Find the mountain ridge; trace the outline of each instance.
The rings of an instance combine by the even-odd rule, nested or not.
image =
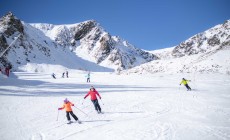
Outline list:
[[[90,71],[120,71],[124,70],[124,73],[143,73],[143,71],[151,73],[162,72],[170,72],[171,70],[175,73],[182,72],[203,71],[228,73],[229,66],[227,62],[229,58],[225,54],[230,47],[230,20],[228,20],[222,24],[217,25],[203,32],[197,34],[180,43],[179,45],[169,48],[152,51],[147,51],[137,48],[127,41],[118,36],[112,36],[94,20],[88,20],[83,22],[72,24],[57,25],[45,23],[26,23],[15,17],[12,13],[9,13],[0,19],[0,36],[1,52],[7,49],[19,34],[20,36],[18,39],[0,59],[0,66],[5,66],[10,65],[14,71],[32,69],[32,71],[46,71],[47,65],[60,65],[62,70],[69,69],[76,69]],[[201,62],[207,61],[209,64],[205,69]],[[225,58],[215,56],[220,51]],[[226,62],[225,65],[218,61]],[[211,61],[215,58],[215,62]],[[178,63],[174,61],[178,59]],[[36,68],[31,68],[32,65]],[[225,52],[220,50],[227,50]]]
[[[197,34],[180,43],[179,45],[170,48],[160,49],[162,50],[148,51],[158,56],[159,60],[149,62],[125,71],[123,73],[127,74],[131,73],[135,73],[139,74],[148,73],[152,74],[160,72],[173,73],[181,73],[179,72],[188,73],[194,73],[198,72],[202,73],[207,72],[205,73],[217,72],[226,74],[230,74],[230,33],[230,19],[221,24],[217,25],[203,32]]]
[[[3,66],[10,65],[13,67],[13,70],[19,70],[20,65],[24,65],[28,63],[36,63],[35,56],[33,49],[35,49],[37,53],[46,57],[52,57],[52,63],[59,61],[60,57],[55,54],[56,53],[62,54],[62,52],[69,53],[65,57],[63,53],[61,58],[69,60],[67,57],[71,56],[71,59],[75,59],[73,55],[79,59],[93,63],[99,67],[110,69],[119,70],[127,69],[141,64],[147,62],[157,59],[157,57],[150,53],[144,51],[135,47],[131,44],[124,40],[118,37],[112,36],[107,32],[94,20],[90,20],[79,23],[63,25],[43,24],[31,24],[23,22],[16,18],[12,13],[9,13],[1,18],[1,44],[6,45],[0,50],[4,50],[14,39],[16,35],[14,34],[21,34],[20,38],[7,52],[0,60]],[[70,60],[71,63],[78,69],[92,70],[95,68],[90,68],[90,66],[84,68],[84,63],[81,67],[79,64],[73,64],[75,60]],[[22,30],[12,28],[15,23],[7,20],[9,19],[14,19],[19,23]],[[7,36],[5,34],[8,30],[5,29],[12,29],[12,33]],[[19,51],[15,52],[16,47],[23,49],[23,53]],[[32,58],[28,57],[28,53],[34,55]],[[61,60],[59,64],[64,64]],[[66,69],[70,66],[65,65]],[[9,56],[7,55],[13,53],[13,55]],[[52,55],[54,51],[55,55]],[[14,57],[18,55],[18,58]],[[42,61],[46,62],[45,59]],[[83,55],[81,54],[86,53]]]
[[[64,25],[52,25],[53,28],[47,32],[47,28],[43,28],[44,24],[33,24],[31,25],[41,30],[48,36],[57,42],[62,45],[71,47],[75,51],[77,55],[83,58],[101,65],[106,66],[111,66],[111,68],[123,70],[137,65],[157,59],[157,57],[152,54],[137,48],[123,39],[117,36],[112,36],[101,27],[99,23],[94,20],[90,20],[76,24],[69,24],[68,26]],[[139,60],[141,62],[136,62]],[[47,25],[50,26],[50,24]],[[88,55],[88,57],[85,56]]]

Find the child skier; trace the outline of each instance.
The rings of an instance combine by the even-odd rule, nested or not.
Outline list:
[[[85,95],[84,99],[86,99],[86,97],[90,95],[91,97],[91,101],[93,102],[95,109],[98,113],[101,113],[101,108],[98,102],[97,97],[98,96],[101,100],[101,97],[98,92],[97,92],[93,86],[91,86],[90,91]]]
[[[191,82],[191,80],[187,80],[184,78],[182,78],[182,80],[180,84],[180,85],[183,84],[184,84],[188,91],[190,90],[191,92],[191,88],[188,86],[188,82]]]
[[[71,123],[71,119],[69,114],[71,114],[73,118],[77,121],[78,121],[79,124],[80,122],[78,120],[77,116],[72,112],[72,110],[71,106],[74,106],[74,104],[72,103],[66,98],[64,101],[63,107],[57,109],[60,110],[65,109],[66,111],[66,115],[68,122],[69,125]]]

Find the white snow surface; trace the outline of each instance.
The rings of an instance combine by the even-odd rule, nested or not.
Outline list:
[[[172,53],[172,52],[175,47],[176,46],[168,48],[160,49],[151,51],[147,51],[157,56],[158,58],[163,59],[172,59],[173,58]]]
[[[16,72],[12,74],[7,78],[0,73],[0,98],[1,102],[0,111],[0,126],[1,124],[0,133],[1,140],[83,140],[92,138],[95,140],[162,140],[224,140],[230,139],[230,76],[226,74],[202,74],[198,73],[176,74],[169,74],[161,73],[149,75],[138,75],[134,74],[128,75],[117,75],[113,73],[99,72],[91,72],[91,83],[86,83],[86,73],[82,71],[70,70],[69,73],[70,78],[60,78],[60,74],[56,79],[52,79],[50,74],[42,73]],[[66,120],[65,111],[59,111],[59,116],[57,109],[62,106],[64,98],[68,98],[77,108],[73,107],[73,111],[82,122],[82,124],[75,123],[68,125]],[[90,99],[83,100],[84,95],[87,93],[91,84],[95,87],[102,97],[99,101],[104,114],[97,114]],[[180,81],[183,77],[192,80],[189,84],[193,90],[187,92],[185,87],[179,85]],[[86,112],[86,115],[80,111]]]

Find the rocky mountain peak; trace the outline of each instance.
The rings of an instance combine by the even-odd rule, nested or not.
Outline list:
[[[6,36],[8,37],[12,35],[16,32],[18,32],[23,33],[24,29],[22,24],[20,20],[15,17],[12,12],[10,12],[8,13],[0,19],[1,31],[3,31]]]
[[[89,21],[80,23],[78,27],[74,37],[76,39],[74,40],[79,40],[83,38],[95,27],[96,27],[97,24],[96,21],[92,20]]]
[[[182,42],[178,45],[176,46],[172,52],[172,55],[175,57],[181,57],[187,55],[191,55],[201,53],[208,52],[221,49],[229,45],[230,43],[230,20],[228,20],[223,23],[224,24],[220,24],[214,27],[209,29],[206,31],[193,36],[190,38]]]

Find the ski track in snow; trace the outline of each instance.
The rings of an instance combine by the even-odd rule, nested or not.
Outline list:
[[[85,83],[85,77],[81,74],[74,74],[74,76],[68,79],[58,78],[60,79],[49,79],[46,74],[27,73],[19,72],[16,74],[20,79],[11,78],[1,79],[0,84],[0,98],[2,103],[0,113],[2,117],[1,123],[0,135],[3,140],[9,140],[13,139],[24,140],[70,140],[75,139],[82,140],[90,138],[104,140],[108,139],[115,140],[121,140],[125,139],[129,140],[194,140],[192,139],[201,140],[205,139],[210,140],[215,139],[226,140],[230,139],[230,111],[229,94],[230,86],[224,82],[230,79],[227,75],[198,75],[194,82],[189,84],[193,90],[188,92],[184,86],[178,86],[182,75],[135,75],[118,75],[107,73],[93,73],[91,79],[92,83]],[[73,111],[82,122],[82,124],[74,123],[70,124],[66,124],[66,120],[65,111],[59,111],[58,120],[57,122],[57,108],[63,105],[63,98],[67,98],[88,115],[84,114],[74,107]],[[102,110],[105,114],[97,114],[89,98],[83,100],[84,95],[87,93],[91,85],[94,85],[101,95],[103,103],[99,100]]]

